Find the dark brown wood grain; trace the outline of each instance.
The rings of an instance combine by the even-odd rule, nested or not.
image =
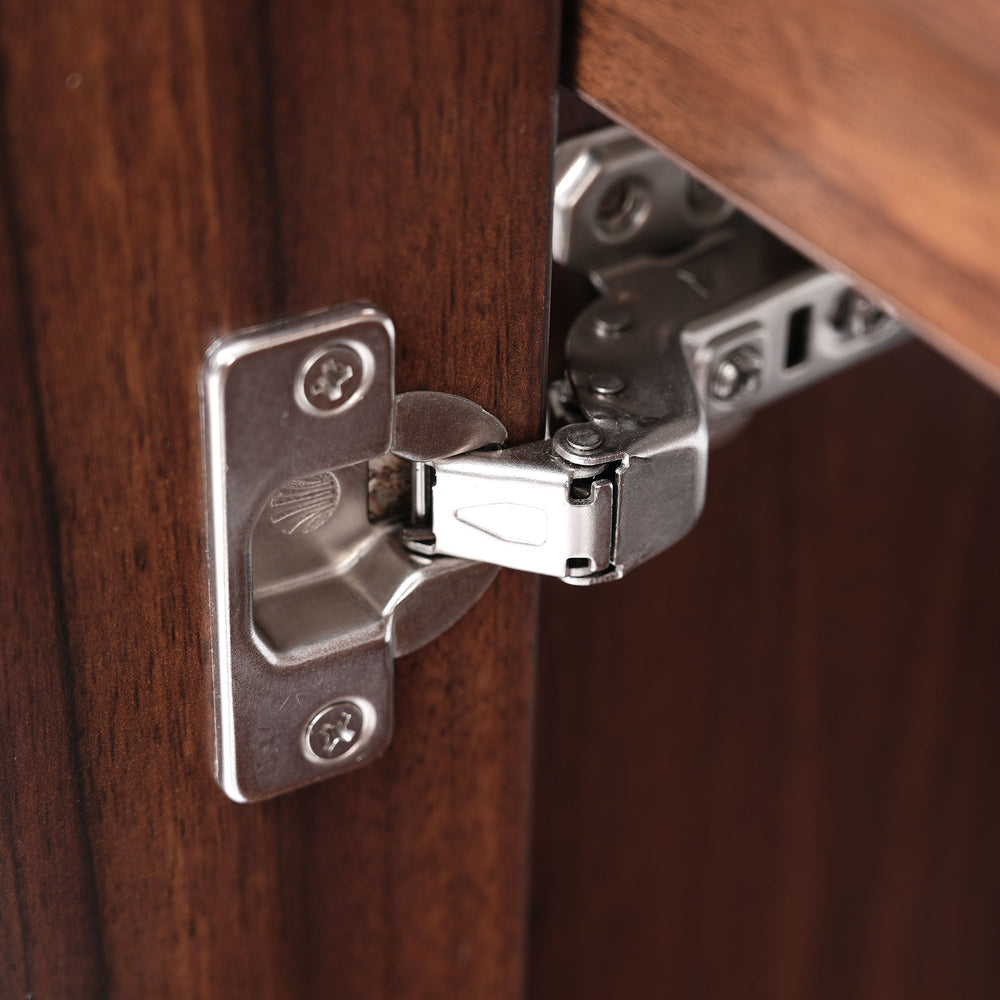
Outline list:
[[[5,562],[0,577],[0,602],[6,623],[0,638],[0,980],[9,996],[25,995],[23,984],[31,984],[39,996],[56,995],[73,976],[102,993],[107,981],[99,926],[94,918],[97,904],[93,850],[82,806],[84,770],[73,751],[79,731],[71,698],[72,678],[67,671],[66,595],[61,575],[61,545],[51,491],[51,459],[40,410],[38,372],[34,369],[23,265],[13,249],[22,245],[24,236],[7,163],[0,158],[0,321],[3,331],[3,359],[0,363],[0,547]]]
[[[806,0],[753,0],[745,2],[670,0],[584,0],[571,4],[564,71],[567,80],[593,100],[682,158],[763,220],[779,226],[810,255],[850,270],[869,288],[897,303],[934,343],[993,384],[1000,387],[1000,257],[1000,41],[1000,17],[995,4],[973,0],[945,3],[854,0],[821,4]]]
[[[196,377],[201,355],[216,333],[361,297],[376,301],[397,321],[398,387],[458,391],[500,415],[516,439],[538,434],[541,409],[552,94],[555,76],[556,14],[553,5],[514,0],[487,7],[477,4],[156,3],[80,0],[55,6],[15,0],[0,12],[2,107],[2,481],[4,659],[0,669],[0,993],[5,997],[516,997],[524,974],[529,726],[535,585],[529,577],[503,576],[470,616],[443,640],[397,665],[396,737],[387,757],[359,773],[259,806],[232,805],[212,782],[201,456]]]
[[[581,591],[553,582],[542,587],[536,779],[532,984],[534,999],[644,997],[924,1000],[992,998],[1000,981],[1000,784],[1000,733],[994,715],[1000,696],[1000,465],[1000,400],[920,344],[911,344],[760,413],[738,438],[710,454],[706,513],[688,538],[620,583]]]

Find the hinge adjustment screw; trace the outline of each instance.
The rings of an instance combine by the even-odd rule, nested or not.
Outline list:
[[[725,402],[731,402],[745,396],[753,394],[760,387],[764,365],[763,357],[759,349],[750,345],[743,345],[726,354],[716,366],[710,380],[709,390],[714,399]]]
[[[886,310],[854,290],[847,290],[841,300],[834,321],[834,327],[844,340],[858,340],[864,338],[870,338],[898,327],[898,323]]]

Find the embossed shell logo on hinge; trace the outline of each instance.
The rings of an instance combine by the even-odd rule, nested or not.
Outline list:
[[[271,524],[288,536],[298,531],[304,534],[315,531],[327,524],[339,505],[341,494],[340,484],[333,472],[324,471],[308,477],[288,482],[272,495],[269,502]]]

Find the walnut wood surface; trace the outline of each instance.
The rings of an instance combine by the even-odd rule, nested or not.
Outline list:
[[[582,590],[553,583],[542,586],[536,781],[532,979],[534,1000],[663,997],[862,1000],[985,1000],[996,996],[1000,977],[1000,795],[1000,729],[995,722],[1000,693],[1000,465],[1000,400],[920,344],[911,344],[760,413],[737,439],[711,453],[705,516],[687,539],[618,584]]]
[[[564,70],[567,80],[595,101],[693,165],[762,219],[780,225],[811,255],[849,268],[868,286],[895,301],[936,344],[1000,387],[1000,136],[1000,7],[986,0],[912,1],[906,0],[752,0],[738,4],[721,0],[580,0],[572,5]]]
[[[13,0],[0,13],[3,72],[0,265],[4,358],[0,366],[3,661],[0,671],[0,995],[46,997],[515,997],[524,973],[529,723],[535,584],[506,574],[461,625],[427,650],[398,664],[396,740],[386,759],[353,775],[256,807],[228,803],[211,778],[201,449],[195,379],[201,355],[215,333],[360,297],[376,300],[398,323],[398,387],[460,391],[500,415],[516,439],[537,435],[541,410],[552,94],[556,59],[556,10],[546,3],[412,5],[374,0],[362,4],[70,2],[56,6]]]

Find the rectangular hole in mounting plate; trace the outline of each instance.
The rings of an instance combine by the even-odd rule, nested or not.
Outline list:
[[[809,348],[812,314],[812,307],[807,305],[794,310],[789,316],[787,333],[785,359],[784,367],[788,369],[795,368],[807,360]]]

